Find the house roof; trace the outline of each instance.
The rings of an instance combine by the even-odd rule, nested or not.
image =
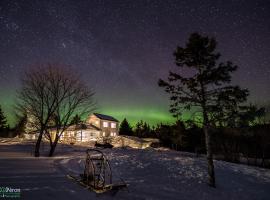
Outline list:
[[[110,121],[119,122],[118,120],[111,116],[106,115],[97,113],[93,113],[94,115],[100,119],[106,120]]]

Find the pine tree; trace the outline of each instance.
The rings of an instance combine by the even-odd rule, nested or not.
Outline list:
[[[165,88],[165,91],[171,95],[170,100],[171,100],[170,111],[174,117],[178,117],[182,115],[182,110],[189,110],[192,108],[201,113],[201,115],[203,122],[203,129],[205,136],[208,166],[209,185],[215,187],[215,175],[214,170],[211,134],[210,130],[211,126],[211,114],[220,112],[218,102],[226,97],[227,102],[234,103],[233,101],[235,100],[244,102],[248,94],[248,90],[243,90],[239,87],[229,85],[231,81],[231,73],[237,70],[237,66],[232,64],[232,62],[218,63],[221,54],[216,52],[216,46],[217,44],[216,39],[202,36],[197,33],[191,34],[185,47],[178,47],[174,53],[176,65],[180,68],[180,73],[170,72],[167,81],[159,79],[159,86]],[[187,76],[184,72],[189,72]]]
[[[142,121],[141,119],[140,121],[136,123],[134,133],[136,134],[134,135],[141,138],[150,137],[151,137],[151,129],[149,125],[150,124],[146,124],[148,123]]]
[[[7,131],[9,126],[8,126],[7,122],[6,117],[5,117],[1,107],[0,105],[0,132],[2,133]]]
[[[123,118],[125,119],[121,122],[119,130],[119,134],[122,135],[131,135],[129,136],[133,135],[132,127],[130,125],[126,118]]]
[[[241,106],[237,117],[239,118],[237,122],[239,123],[237,125],[240,127],[244,127],[253,126],[257,124],[262,124],[264,123],[262,119],[264,118],[266,114],[266,110],[264,107],[260,107],[260,109],[258,106],[250,104],[251,105],[245,106]]]
[[[23,135],[26,131],[25,132],[26,128],[27,120],[27,116],[26,114],[21,116],[18,115],[17,118],[17,122],[14,128],[15,132],[16,132],[16,135],[23,136]]]
[[[140,121],[136,123],[134,131],[136,137],[142,137],[143,133],[143,127],[144,123],[141,119]]]

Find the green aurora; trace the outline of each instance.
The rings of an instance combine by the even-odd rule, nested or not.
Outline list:
[[[142,120],[145,121],[151,125],[155,125],[161,123],[173,123],[175,120],[170,114],[169,112],[163,111],[157,108],[147,109],[147,107],[139,109],[134,108],[126,109],[118,109],[106,108],[100,109],[100,112],[103,113],[113,116],[120,121],[122,121],[125,117],[129,122],[133,127],[138,121]]]
[[[161,108],[158,106],[153,106],[145,105],[138,108],[133,106],[125,105],[124,106],[114,105],[112,102],[112,105],[106,103],[106,106],[99,105],[95,112],[101,113],[113,116],[121,122],[126,117],[133,127],[138,121],[143,120],[151,125],[155,125],[160,123],[167,124],[171,124],[176,120],[171,115],[165,108]],[[10,126],[13,127],[16,122],[16,114],[14,107],[16,99],[16,94],[13,90],[1,89],[0,92],[1,93],[0,98],[0,104],[2,108]]]
[[[116,95],[110,94],[106,91],[101,94],[100,93],[95,96],[97,103],[97,107],[94,112],[110,115],[121,121],[126,118],[133,127],[138,121],[142,120],[146,122],[152,126],[162,123],[163,124],[173,124],[176,120],[169,111],[169,103],[168,96],[164,95],[164,91],[161,90],[159,94],[156,95],[160,97],[159,101],[150,100],[142,94],[142,96],[137,99],[134,99],[139,96],[125,95],[130,97],[124,100],[123,99],[123,93],[121,98],[118,97],[122,94]],[[16,123],[16,111],[14,107],[16,100],[16,93],[19,89],[19,85],[16,89],[9,89],[7,86],[0,88],[0,104],[9,123],[10,127],[14,127]],[[192,118],[191,112],[185,112],[182,117],[185,120]]]

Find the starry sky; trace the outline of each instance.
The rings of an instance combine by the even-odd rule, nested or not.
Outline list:
[[[190,33],[197,32],[215,37],[218,42],[218,49],[222,55],[222,60],[231,60],[240,67],[233,77],[233,83],[249,88],[251,93],[249,101],[259,104],[269,104],[270,92],[270,2],[266,0],[262,1],[250,0],[132,0],[45,0],[0,0],[0,104],[8,117],[10,124],[14,123],[13,105],[16,98],[16,92],[20,87],[20,76],[28,66],[37,63],[61,63],[73,66],[80,74],[82,79],[95,90],[98,104],[98,112],[112,115],[121,121],[125,116],[132,124],[141,119],[153,125],[160,122],[169,123],[175,121],[168,112],[169,104],[168,97],[157,84],[158,79],[167,77],[169,70],[175,70],[173,52],[177,45],[183,46]]]

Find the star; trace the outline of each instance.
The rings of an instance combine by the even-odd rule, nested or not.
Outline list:
[[[163,116],[169,123],[174,120],[168,111],[168,98],[157,85],[158,79],[167,76],[169,70],[177,69],[174,63],[173,52],[177,46],[184,46],[190,33],[197,32],[216,38],[218,42],[218,50],[222,56],[222,60],[230,60],[240,67],[233,77],[233,82],[250,90],[249,102],[269,101],[270,97],[269,87],[270,83],[269,71],[270,57],[270,36],[269,32],[270,16],[270,6],[264,1],[219,1],[205,0],[201,1],[175,0],[138,1],[122,0],[116,2],[106,1],[74,1],[70,0],[60,1],[23,1],[17,0],[9,1],[3,0],[0,4],[0,92],[8,90],[11,94],[9,104],[13,104],[16,99],[16,91],[20,86],[21,76],[28,67],[36,63],[61,63],[73,66],[90,88],[94,87],[101,111],[108,112],[120,120],[126,116],[131,116],[130,122],[135,122],[142,119],[153,124],[164,122],[153,117],[155,115]],[[7,95],[0,94],[0,105],[7,100]],[[13,118],[11,113],[7,113]]]

